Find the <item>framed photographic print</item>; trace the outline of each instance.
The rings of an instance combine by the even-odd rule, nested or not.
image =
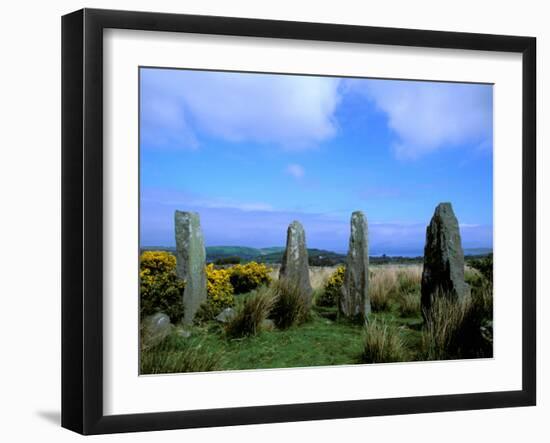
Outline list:
[[[79,433],[93,434],[535,405],[536,398],[536,271],[535,38],[234,18],[84,9],[62,17],[62,159],[63,163],[62,425]]]

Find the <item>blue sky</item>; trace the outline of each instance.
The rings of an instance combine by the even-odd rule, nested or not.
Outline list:
[[[491,85],[214,72],[142,68],[140,87],[140,152],[141,220],[140,241],[142,246],[174,246],[174,209],[195,211],[200,214],[206,245],[233,245],[263,247],[284,245],[287,225],[295,218],[304,224],[308,246],[346,252],[351,211],[364,210],[369,223],[370,250],[375,254],[417,253],[422,251],[426,227],[438,202],[450,201],[459,220],[464,248],[492,247],[493,91]]]

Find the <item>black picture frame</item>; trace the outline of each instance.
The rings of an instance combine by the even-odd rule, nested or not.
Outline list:
[[[526,406],[536,405],[536,55],[536,38],[526,37],[402,29],[206,16],[84,9],[63,16],[62,21],[62,426],[82,434],[96,434],[341,418]],[[106,416],[103,412],[103,341],[102,336],[103,196],[103,110],[103,30],[109,28],[325,41],[508,52],[522,54],[523,77],[522,118],[523,197],[522,232],[522,390],[493,392],[297,404],[290,404]]]

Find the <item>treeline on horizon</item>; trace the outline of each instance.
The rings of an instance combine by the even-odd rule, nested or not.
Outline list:
[[[251,262],[271,264],[280,264],[284,251],[284,247],[257,248],[230,246],[214,246],[212,247],[206,247],[206,259],[207,263],[213,263],[220,266]],[[326,250],[312,248],[308,248],[309,266],[334,266],[346,263],[346,255]],[[372,264],[410,264],[423,262],[423,256],[414,256],[416,257],[383,254],[379,256],[370,256],[369,259]],[[490,249],[478,248],[472,250],[476,253],[469,254],[466,248],[465,255],[466,261],[475,261],[493,254]],[[140,253],[144,251],[151,250],[175,252],[175,247],[150,246],[140,248]]]

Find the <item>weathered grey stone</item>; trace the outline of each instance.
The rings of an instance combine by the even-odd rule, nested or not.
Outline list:
[[[436,208],[430,223],[427,227],[421,288],[421,301],[423,312],[427,314],[435,297],[444,296],[456,300],[461,300],[469,293],[469,288],[464,279],[464,256],[462,247],[458,221],[450,203],[440,203]]]
[[[310,282],[309,275],[308,254],[306,244],[304,227],[297,221],[293,221],[289,226],[287,232],[287,237],[286,248],[283,257],[278,279],[285,280],[291,284],[299,287],[304,298],[305,303],[307,307],[311,306],[312,298],[312,288]]]
[[[190,331],[181,329],[179,332],[180,337],[184,338],[188,338],[191,337],[192,333]]]
[[[168,316],[163,313],[156,313],[143,319],[141,326],[141,345],[142,349],[147,349],[158,344],[169,335],[172,329],[172,325]]]
[[[206,256],[203,237],[200,225],[200,219],[197,213],[189,212],[175,211],[176,260],[177,258],[176,271],[179,278],[185,280],[185,286],[183,298],[184,310],[183,324],[191,324],[196,313],[202,303],[206,300],[207,294],[207,288],[205,268],[205,260]]]
[[[262,321],[260,325],[260,329],[264,331],[271,331],[275,330],[276,327],[274,321],[271,319],[266,319]]]
[[[349,247],[341,296],[339,300],[339,313],[349,319],[366,323],[368,314],[372,311],[368,291],[369,263],[368,240],[368,227],[367,220],[363,212],[359,211],[354,211],[351,217]]]
[[[236,313],[234,309],[229,307],[221,311],[215,318],[218,321],[222,323],[226,323],[233,319],[235,317]]]

